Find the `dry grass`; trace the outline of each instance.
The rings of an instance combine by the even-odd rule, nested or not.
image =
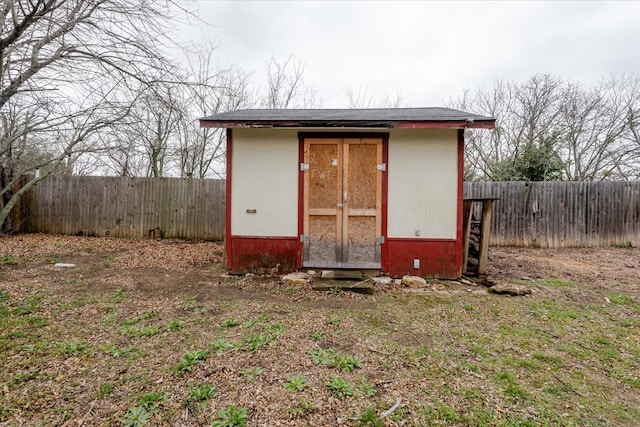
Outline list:
[[[347,293],[323,293],[282,285],[277,277],[228,277],[220,267],[221,247],[215,243],[86,238],[33,235],[0,238],[0,425],[142,425],[235,425],[342,425],[451,425],[494,426],[551,425],[628,426],[640,420],[640,289],[638,249],[593,249],[560,251],[491,249],[491,279],[498,281],[514,281],[534,287],[533,297],[515,298],[492,295],[479,288],[438,282],[427,290],[410,293],[398,288],[378,289],[370,296]],[[53,262],[74,262],[76,269],[54,268]],[[378,417],[400,399],[400,405],[383,420]]]

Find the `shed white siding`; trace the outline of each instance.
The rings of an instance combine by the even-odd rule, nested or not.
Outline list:
[[[388,197],[388,238],[435,238],[456,239],[458,180],[458,155],[457,130],[441,130],[391,129],[389,140]]]
[[[258,129],[235,128],[232,135],[232,146],[231,231],[232,235],[241,236],[278,236],[285,237],[298,236],[298,130]],[[255,209],[255,213],[248,212]]]

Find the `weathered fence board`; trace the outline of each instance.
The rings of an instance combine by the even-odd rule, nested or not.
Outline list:
[[[18,207],[14,220],[19,222],[17,231],[124,237],[128,236],[145,237],[153,230],[160,229],[164,237],[210,240],[222,240],[224,236],[225,198],[225,181],[169,178],[85,177],[51,176],[31,189]],[[595,246],[607,246],[640,240],[640,182],[467,182],[464,187],[465,197],[497,197],[493,211],[490,244],[500,246],[566,247]]]
[[[628,243],[632,241],[640,241],[640,182],[465,182],[464,197],[492,197],[498,199],[494,206],[490,244],[500,246],[569,247],[594,246],[608,246]]]
[[[207,180],[168,178],[91,177],[59,176],[49,176],[30,190],[20,203],[21,221],[18,230],[22,232],[39,232],[57,234],[125,237],[144,237],[156,234],[157,228],[165,238],[177,238],[211,240],[222,240],[224,236],[225,180]]]

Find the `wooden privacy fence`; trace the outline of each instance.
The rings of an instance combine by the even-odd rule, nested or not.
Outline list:
[[[620,244],[627,244],[632,241],[640,241],[640,182],[466,182],[464,188],[464,196],[470,198],[493,197],[497,198],[492,215],[490,245],[501,246],[564,247],[599,246],[608,246]]]
[[[157,234],[157,228],[163,237],[208,240],[224,240],[225,181],[204,179],[50,176],[30,190],[20,204],[14,216],[20,220],[17,231],[126,237],[144,237]],[[607,246],[640,240],[640,182],[465,182],[464,197],[482,198],[489,197],[497,198],[492,215],[490,244],[500,246],[566,247],[593,246]]]
[[[123,237],[156,237],[213,240],[224,240],[225,180],[166,178],[88,177],[51,175],[34,186],[22,200],[19,207],[21,221],[19,232],[39,232],[56,234]]]

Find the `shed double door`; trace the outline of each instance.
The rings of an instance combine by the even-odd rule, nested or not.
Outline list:
[[[382,138],[306,138],[304,142],[304,177],[303,266],[308,267],[341,268],[380,268],[382,184]]]

